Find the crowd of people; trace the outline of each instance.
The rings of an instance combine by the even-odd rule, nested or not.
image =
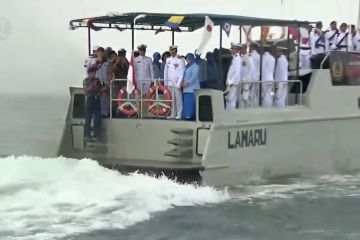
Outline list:
[[[339,51],[351,51],[360,52],[360,33],[356,30],[355,25],[350,25],[349,27],[347,23],[342,23],[338,29],[336,20],[331,22],[328,29],[324,31],[322,22],[318,21],[315,26],[309,25],[305,31],[308,31],[301,34],[300,44],[300,65],[302,69],[307,69],[316,68],[316,56],[327,52],[336,50]]]
[[[231,47],[231,53],[233,57],[227,75],[226,83],[227,87],[226,94],[226,110],[232,110],[238,108],[245,108],[261,106],[266,107],[276,106],[279,107],[285,106],[287,98],[288,72],[287,47],[277,46],[274,53],[272,52],[273,46],[269,45],[263,45],[261,52],[258,43],[252,42],[249,47],[249,52],[247,52],[248,45],[244,44],[233,44]],[[261,78],[261,85],[259,81]]]
[[[196,62],[195,54],[189,53],[184,57],[178,55],[177,48],[179,47],[173,45],[169,47],[169,51],[164,52],[161,56],[159,52],[153,53],[153,59],[146,56],[147,45],[141,43],[134,52],[134,60],[135,78],[137,82],[137,88],[140,88],[143,97],[155,80],[162,80],[171,92],[174,102],[169,118],[182,119],[191,120],[195,118],[195,102],[194,89],[200,89],[199,70],[199,66]],[[94,118],[94,134],[99,135],[99,123],[101,117],[105,118],[109,116],[110,110],[110,97],[115,99],[119,90],[126,86],[126,81],[112,81],[116,79],[127,79],[130,62],[126,59],[126,49],[121,49],[117,52],[109,48],[104,48],[97,46],[93,46],[93,54],[85,61],[86,77],[83,82],[83,86],[86,94],[85,115],[85,137],[90,137],[90,129],[91,119]],[[113,96],[110,96],[110,87],[112,90]]]
[[[144,96],[156,79],[160,79],[171,91],[174,102],[169,118],[180,119],[195,119],[195,102],[194,89],[204,88],[225,89],[225,108],[230,111],[238,108],[282,106],[287,105],[289,63],[288,62],[288,49],[284,47],[251,42],[249,45],[240,43],[231,45],[230,49],[216,49],[212,52],[207,52],[204,59],[197,54],[189,53],[184,56],[178,55],[178,46],[171,45],[168,50],[161,54],[157,52],[153,53],[152,58],[146,56],[147,45],[141,43],[133,53],[135,58],[134,64],[137,86]],[[86,77],[83,83],[87,98],[86,107],[86,113],[85,136],[89,135],[91,118],[98,124],[100,117],[108,117],[110,112],[110,97],[115,99],[120,89],[126,86],[126,81],[112,81],[116,79],[127,79],[129,66],[129,62],[126,56],[126,50],[122,48],[116,52],[111,47],[105,48],[94,45],[92,55],[87,58],[85,65]],[[312,61],[314,57],[325,52],[334,50],[343,51],[360,51],[360,36],[352,25],[349,31],[347,23],[342,23],[338,31],[336,21],[332,21],[329,30],[323,31],[321,22],[317,22],[314,29],[311,25],[306,30],[308,34],[301,34],[299,47],[300,68],[309,69],[313,68]],[[110,86],[114,95],[110,96]],[[99,131],[95,127],[95,132]]]
[[[226,109],[245,108],[259,105],[257,84],[253,86],[249,82],[255,79],[260,79],[260,58],[259,45],[252,43],[249,48],[251,52],[247,53],[247,44],[232,44],[230,52],[215,51],[206,53],[206,59],[202,59],[199,55],[189,53],[184,56],[178,55],[178,46],[171,45],[168,50],[162,54],[155,52],[152,59],[146,55],[147,46],[141,43],[134,52],[135,77],[143,95],[147,92],[155,79],[163,80],[164,85],[171,91],[174,102],[169,118],[191,120],[195,118],[196,103],[194,93],[194,89],[205,88],[222,88],[223,76],[227,87],[226,94]],[[86,108],[85,136],[90,135],[90,124],[92,117],[97,124],[101,117],[105,118],[109,116],[110,110],[110,92],[108,88],[112,87],[113,98],[117,97],[118,91],[126,85],[126,81],[112,81],[116,79],[127,79],[129,64],[125,49],[120,49],[116,52],[110,48],[94,46],[92,55],[88,57],[85,63],[86,77],[83,82],[85,93],[87,97]],[[287,61],[285,56],[286,48],[278,48],[276,55],[281,61],[275,66],[275,58],[267,51],[263,51],[262,67],[262,81],[273,81],[275,71],[275,78],[281,80],[287,79]],[[273,106],[272,83],[262,85],[264,97],[263,106]],[[275,106],[285,106],[286,86],[278,84],[278,92],[282,92],[275,100]],[[221,63],[214,57],[219,55],[226,56],[222,58]],[[96,126],[95,132],[99,131]],[[265,50],[268,48],[263,46]]]

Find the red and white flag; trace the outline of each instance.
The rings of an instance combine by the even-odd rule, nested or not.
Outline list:
[[[130,95],[136,87],[135,70],[135,64],[134,55],[132,51],[131,58],[128,70],[127,79],[127,90],[126,90]]]
[[[212,20],[207,16],[205,16],[204,32],[203,33],[202,40],[199,47],[197,48],[195,52],[198,54],[200,54],[204,51],[205,47],[210,39],[213,31],[214,29],[214,24]]]

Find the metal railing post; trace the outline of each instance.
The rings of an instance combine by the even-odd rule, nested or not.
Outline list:
[[[272,98],[272,102],[274,103],[276,98],[276,93],[275,88],[276,84],[279,84],[278,88],[279,87],[286,84],[287,88],[287,93],[286,98],[287,106],[289,106],[288,104],[289,96],[291,89],[290,85],[292,82],[295,87],[297,83],[298,84],[299,84],[301,90],[299,91],[298,92],[299,87],[297,86],[296,88],[295,97],[294,101],[292,105],[302,105],[302,98],[303,92],[302,90],[303,84],[301,80],[291,80],[277,81],[273,80],[275,81],[251,81],[241,82],[238,84],[233,86],[238,88],[238,96],[242,95],[241,94],[241,86],[245,84],[251,84],[251,88],[256,85],[256,86],[260,86],[259,87],[263,85],[266,89],[264,90],[267,90],[270,85],[272,85],[271,94],[274,94],[270,97]],[[256,97],[256,88],[255,91],[255,96],[253,97]],[[250,96],[253,93],[249,92]],[[263,107],[260,105],[256,106],[259,107]],[[255,107],[251,107],[249,108],[253,108]],[[249,90],[250,92],[250,87]]]
[[[137,117],[138,119],[137,128],[140,124],[139,123],[143,116],[142,115],[142,103],[143,91],[142,86],[143,88],[143,84],[142,80],[139,80],[140,84],[140,102],[139,99],[136,99],[137,106],[138,108],[138,112]]]
[[[109,100],[110,104],[109,102],[110,106],[110,119],[112,119],[112,104],[113,100],[112,91],[113,83],[114,82],[110,81],[110,102]]]

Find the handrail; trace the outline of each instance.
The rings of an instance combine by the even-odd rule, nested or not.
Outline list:
[[[126,82],[128,79],[113,79],[110,84],[111,85],[110,90],[110,118],[113,118],[112,111],[112,106],[113,102],[121,101],[128,102],[133,102],[143,105],[143,102],[152,102],[167,103],[171,102],[172,106],[172,112],[175,108],[174,101],[174,96],[172,96],[172,100],[161,99],[160,100],[156,90],[155,99],[146,99],[143,93],[143,88],[139,87],[146,82],[154,83],[158,87],[158,81],[165,82],[171,82],[173,86],[166,86],[171,89],[173,94],[175,87],[175,83],[170,80],[157,79],[149,80],[138,80],[139,85],[138,89],[140,90],[140,98],[130,98],[128,93],[127,98],[121,98],[113,97],[113,87],[115,82]],[[241,91],[242,86],[246,84],[250,84],[248,91],[250,91],[253,86],[257,87],[257,97],[261,98],[259,89],[262,87],[262,84],[272,85],[271,91],[272,99],[273,103],[275,99],[275,92],[274,88],[275,84],[284,83],[288,84],[286,99],[288,103],[288,99],[291,88],[290,84],[299,84],[299,92],[296,92],[296,96],[295,103],[296,104],[302,105],[302,94],[303,84],[301,80],[295,80],[279,81],[276,80],[272,81],[244,81],[232,86],[238,87]],[[139,119],[143,119],[143,112],[142,110],[137,114]],[[159,117],[158,115],[154,117]]]
[[[261,84],[273,84],[272,89],[274,89],[274,85],[278,83],[287,83],[288,85],[287,99],[285,100],[288,100],[289,92],[290,94],[290,89],[289,84],[293,83],[297,83],[300,85],[299,92],[299,93],[296,93],[296,102],[297,104],[297,100],[299,105],[302,105],[302,97],[303,91],[302,93],[303,86],[303,82],[300,80],[287,80],[279,81],[276,80],[272,81],[243,81],[238,84],[234,84],[233,86],[237,86],[239,88],[246,84],[250,84],[250,89],[254,83],[257,86],[261,87]],[[275,91],[272,91],[272,96],[274,102],[275,95]],[[258,97],[261,98],[260,93]],[[223,92],[226,93],[226,92],[227,91]],[[258,93],[260,92],[259,90]]]
[[[330,55],[330,51],[328,52],[327,52],[325,56],[321,62],[320,67],[320,69],[323,69],[323,65],[327,59]]]

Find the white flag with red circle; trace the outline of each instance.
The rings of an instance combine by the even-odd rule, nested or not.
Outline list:
[[[132,51],[131,58],[128,70],[127,79],[127,90],[126,90],[130,95],[136,87],[135,70],[135,64],[134,55]]]
[[[214,29],[214,24],[212,20],[207,16],[205,16],[205,21],[203,34],[201,42],[199,46],[196,50],[195,53],[199,54],[200,55],[204,50],[206,46],[212,35],[212,33]]]

